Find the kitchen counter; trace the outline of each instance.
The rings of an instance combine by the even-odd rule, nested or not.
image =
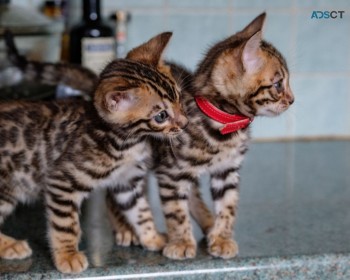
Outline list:
[[[223,260],[211,257],[206,252],[203,236],[197,226],[194,229],[199,245],[197,257],[191,260],[177,261],[167,259],[158,252],[149,252],[139,247],[124,248],[114,245],[112,233],[104,210],[103,193],[96,193],[84,204],[82,217],[83,237],[81,247],[88,255],[90,266],[86,271],[78,275],[65,275],[58,272],[54,267],[50,258],[45,230],[44,211],[41,205],[20,207],[6,222],[3,232],[22,239],[28,239],[33,251],[33,256],[24,260],[14,261],[0,260],[0,279],[110,279],[246,279],[350,279],[350,141],[314,141],[304,142],[252,143],[241,173],[241,191],[235,235],[240,248],[239,256],[231,260]],[[164,223],[160,209],[158,196],[153,194],[150,198],[156,217],[156,222],[160,230],[164,232]],[[204,186],[203,190],[206,201],[210,202],[208,189]],[[148,190],[153,193],[158,192],[151,177],[152,187]],[[203,185],[207,184],[208,179],[204,176],[201,181]]]

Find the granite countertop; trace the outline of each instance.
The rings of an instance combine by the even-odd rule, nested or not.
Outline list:
[[[19,238],[28,240],[34,252],[32,257],[18,261],[10,261],[0,260],[0,279],[128,279],[275,279],[350,279],[350,141],[315,141],[305,142],[252,143],[242,170],[241,194],[235,234],[240,248],[239,256],[231,260],[223,260],[211,257],[206,252],[202,234],[195,226],[195,234],[199,243],[199,249],[196,259],[177,261],[167,259],[158,252],[149,252],[139,247],[124,248],[114,245],[111,231],[103,207],[103,192],[96,193],[84,204],[82,217],[83,237],[81,247],[88,255],[90,263],[88,270],[78,275],[65,275],[58,272],[51,262],[45,230],[44,211],[41,205],[20,207],[6,222],[3,232]],[[157,195],[150,196],[159,229],[164,231],[164,224]],[[149,191],[155,194],[157,190],[153,182]],[[209,197],[208,188],[203,187],[205,198]],[[207,184],[208,178],[202,177],[202,185]]]

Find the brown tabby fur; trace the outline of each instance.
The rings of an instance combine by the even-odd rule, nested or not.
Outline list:
[[[0,103],[0,225],[15,208],[18,203],[25,203],[37,199],[41,194],[45,197],[48,225],[48,236],[54,262],[58,270],[65,273],[77,273],[87,268],[88,264],[85,254],[78,250],[80,236],[79,213],[81,202],[93,189],[106,187],[110,190],[110,199],[121,207],[129,223],[136,224],[134,228],[142,245],[151,250],[159,250],[163,248],[165,241],[163,236],[157,233],[148,204],[143,192],[144,186],[143,179],[152,161],[150,145],[144,140],[147,135],[163,138],[177,135],[187,123],[179,102],[179,88],[170,74],[169,68],[162,64],[160,57],[172,33],[162,33],[129,53],[126,59],[115,60],[108,65],[101,74],[94,95],[94,102],[72,101],[32,102],[16,101]],[[0,257],[8,259],[20,259],[30,256],[32,252],[27,242],[14,239],[0,232]]]
[[[161,198],[167,226],[168,242],[163,251],[164,256],[175,259],[193,258],[196,253],[196,243],[192,233],[189,212],[200,225],[207,238],[209,254],[217,257],[228,258],[234,257],[238,251],[238,246],[232,237],[238,202],[239,170],[242,164],[249,140],[249,128],[243,129],[231,134],[223,135],[218,131],[223,125],[202,114],[194,100],[194,96],[203,96],[219,108],[231,114],[241,114],[252,118],[256,116],[276,116],[287,110],[294,100],[289,84],[289,72],[284,58],[273,46],[261,39],[261,31],[266,14],[262,14],[240,32],[215,45],[211,48],[193,76],[180,67],[172,65],[173,74],[178,81],[183,83],[182,102],[189,120],[189,124],[181,135],[172,140],[172,145],[152,141],[155,160],[154,170],[159,183]],[[214,201],[215,215],[213,216],[201,199],[198,187],[198,177],[204,173],[209,173],[211,178],[210,190]],[[119,240],[123,240],[123,236],[127,235],[129,240],[136,240],[128,228],[115,225],[126,232],[119,232]]]
[[[163,207],[167,225],[169,240],[163,251],[164,255],[177,259],[192,258],[196,253],[196,244],[193,237],[189,216],[189,212],[200,225],[208,240],[208,250],[211,255],[224,258],[231,258],[237,254],[238,246],[232,238],[238,200],[239,171],[249,144],[249,127],[227,135],[221,135],[219,131],[222,125],[205,116],[198,108],[194,100],[194,96],[203,96],[220,109],[232,114],[241,114],[249,117],[278,115],[288,109],[294,100],[289,84],[289,71],[285,60],[275,47],[261,39],[261,31],[265,18],[265,13],[255,19],[243,30],[213,46],[193,74],[176,65],[170,65],[173,76],[182,87],[182,103],[190,122],[182,134],[168,142],[159,142],[152,139],[153,153],[156,163],[153,168],[158,179]],[[134,232],[136,225],[127,223],[121,207],[108,197],[107,201],[110,211],[113,226],[116,231],[116,242],[127,247],[132,242],[138,243],[138,234]],[[215,207],[214,217],[201,199],[198,185],[198,177],[203,173],[209,173],[211,177],[210,187]]]

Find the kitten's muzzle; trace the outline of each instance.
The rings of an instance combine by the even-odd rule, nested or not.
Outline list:
[[[291,93],[290,91],[286,93],[286,98],[290,106],[291,105],[294,103],[294,97],[292,93],[292,91]]]
[[[182,129],[183,129],[187,126],[189,122],[186,116],[185,116],[181,111],[176,113],[173,121],[173,124],[177,126]]]
[[[185,117],[180,117],[178,121],[177,122],[178,125],[181,129],[185,129],[187,126],[189,122],[187,118]]]

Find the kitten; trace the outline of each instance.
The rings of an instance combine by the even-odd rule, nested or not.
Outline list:
[[[65,273],[77,273],[87,268],[88,262],[84,253],[77,250],[81,233],[79,222],[79,214],[81,202],[93,189],[105,187],[111,189],[115,201],[121,206],[128,221],[133,225],[143,247],[153,250],[161,250],[165,243],[164,237],[156,232],[149,206],[143,193],[143,180],[151,160],[151,150],[145,136],[172,137],[178,134],[187,123],[179,99],[179,88],[170,73],[169,68],[162,63],[160,57],[171,36],[170,32],[159,35],[128,53],[127,58],[113,61],[101,73],[94,95],[94,102],[75,101],[30,102],[16,101],[0,103],[0,225],[15,208],[18,203],[25,203],[37,199],[42,193],[46,204],[48,224],[48,235],[54,263],[58,270]],[[0,257],[8,259],[20,259],[30,256],[32,252],[27,242],[14,239],[0,232]]]
[[[153,152],[155,165],[154,169],[159,185],[162,204],[166,220],[168,243],[163,250],[164,255],[173,259],[193,258],[196,253],[196,244],[191,227],[189,213],[194,217],[206,235],[209,253],[214,256],[227,259],[235,256],[238,252],[238,247],[233,238],[233,226],[235,221],[238,198],[239,173],[249,142],[249,124],[255,116],[276,116],[287,110],[294,100],[289,84],[289,74],[286,62],[278,50],[261,38],[261,30],[266,16],[264,12],[240,32],[213,46],[200,64],[193,76],[180,67],[173,64],[172,71],[175,78],[182,83],[182,102],[189,120],[189,124],[181,135],[172,141],[172,146],[152,140]],[[201,174],[209,172],[211,179],[210,189],[214,202],[215,218],[210,212],[200,197],[198,186],[198,179]],[[129,225],[119,226],[123,221],[118,217],[122,214],[115,212],[114,225],[120,229],[119,240],[129,242],[136,239]],[[237,122],[229,124],[236,118]]]

